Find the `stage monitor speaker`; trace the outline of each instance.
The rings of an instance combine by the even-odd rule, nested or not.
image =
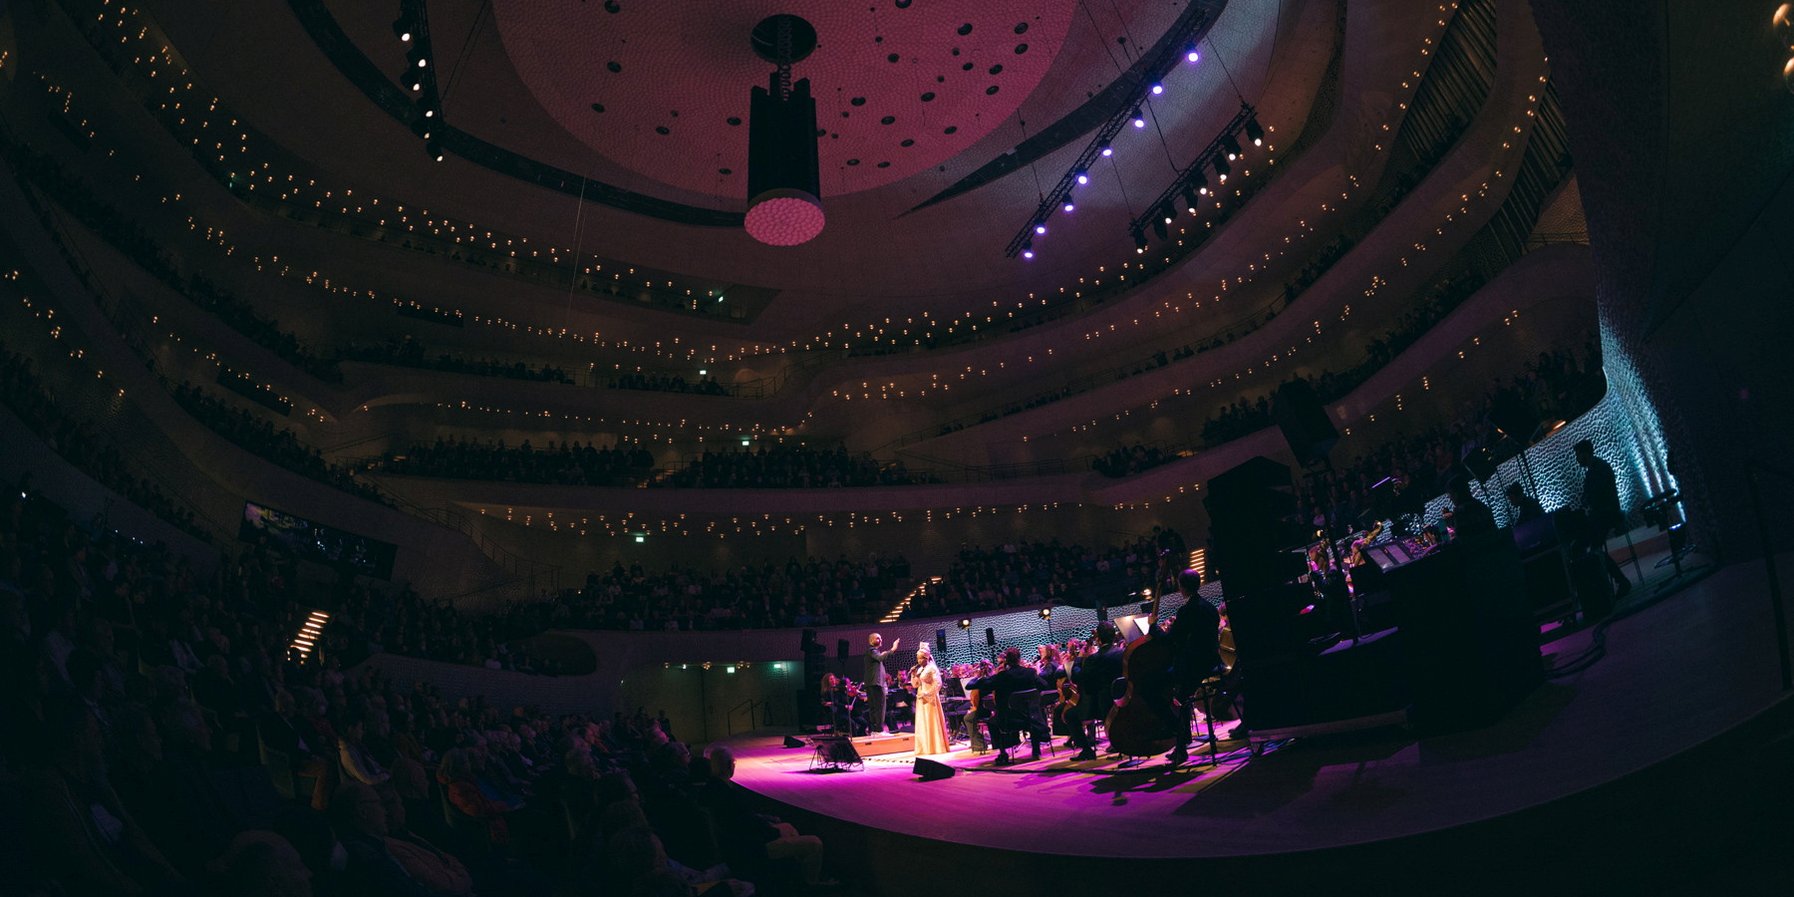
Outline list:
[[[1298,379],[1285,382],[1276,390],[1271,407],[1272,417],[1289,445],[1299,465],[1306,467],[1324,460],[1339,440],[1339,434],[1328,417],[1324,406],[1308,381]]]
[[[788,748],[795,748],[805,746],[805,742],[793,736],[788,735],[783,737],[783,747]]]
[[[935,647],[936,651],[942,653],[944,658],[944,653],[947,649],[947,630],[944,628],[937,628],[935,635]]]
[[[913,772],[923,781],[935,781],[947,779],[952,777],[958,772],[955,767],[936,761],[919,757],[914,760]]]
[[[850,651],[850,644],[848,639],[843,638],[837,640],[837,660],[844,661],[848,658]]]
[[[1491,402],[1488,413],[1488,420],[1506,435],[1525,446],[1542,420],[1536,409],[1521,396],[1513,391],[1501,391]]]

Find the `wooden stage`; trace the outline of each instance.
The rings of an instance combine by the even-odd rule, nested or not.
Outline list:
[[[1211,769],[1203,752],[1176,770],[1157,760],[1141,770],[1117,772],[1113,761],[1076,764],[1060,739],[1059,755],[1002,769],[963,749],[937,758],[961,770],[950,779],[923,782],[911,773],[911,754],[868,758],[860,771],[810,772],[811,748],[782,748],[778,736],[737,739],[737,782],[813,821],[853,832],[857,850],[881,836],[895,836],[913,852],[915,840],[1037,855],[1173,860],[1281,855],[1400,840],[1539,808],[1656,766],[1763,713],[1782,699],[1763,565],[1760,561],[1725,568],[1650,607],[1615,621],[1605,633],[1605,658],[1584,671],[1548,681],[1493,727],[1424,739],[1395,728],[1287,742],[1255,758],[1224,736],[1222,763]],[[1592,631],[1584,628],[1544,647],[1547,663],[1575,656],[1591,644]],[[882,893],[898,893],[887,880],[871,886]]]

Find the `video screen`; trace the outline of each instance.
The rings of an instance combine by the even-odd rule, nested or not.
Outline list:
[[[390,579],[397,551],[396,545],[323,525],[286,512],[249,502],[245,506],[239,539],[253,542],[265,537],[290,550],[301,558],[333,565],[347,565],[358,573],[380,579]]]

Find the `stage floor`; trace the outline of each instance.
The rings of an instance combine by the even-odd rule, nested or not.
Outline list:
[[[1394,728],[1295,741],[1255,757],[1224,735],[1233,725],[1220,723],[1222,762],[1211,769],[1204,752],[1176,770],[1156,759],[1137,771],[1115,771],[1113,760],[1074,764],[1069,750],[1004,769],[990,765],[996,755],[961,751],[935,757],[962,770],[952,778],[924,783],[911,773],[912,754],[867,759],[862,771],[811,772],[812,748],[782,748],[779,736],[736,739],[737,782],[777,802],[840,821],[914,837],[1028,853],[1165,859],[1261,855],[1338,847],[1405,837],[1515,812],[1587,789],[1654,765],[1760,713],[1780,698],[1775,641],[1761,561],[1728,567],[1607,628],[1605,658],[1582,672],[1548,681],[1499,722],[1481,730],[1424,738]],[[1576,656],[1591,644],[1592,630],[1583,629],[1544,646],[1547,664]]]

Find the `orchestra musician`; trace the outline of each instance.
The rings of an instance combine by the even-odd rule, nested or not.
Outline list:
[[[1081,749],[1073,760],[1096,760],[1095,740],[1091,730],[1093,723],[1104,720],[1114,702],[1113,690],[1115,680],[1122,677],[1124,650],[1120,643],[1119,631],[1113,622],[1105,620],[1099,623],[1092,632],[1093,649],[1084,657],[1076,681],[1080,694],[1077,716],[1071,732],[1072,741]]]
[[[961,679],[966,694],[970,703],[964,718],[964,723],[971,749],[977,752],[988,750],[988,743],[979,727],[980,722],[992,717],[993,705],[984,686],[985,679],[995,671],[990,662],[981,660],[967,669]]]
[[[945,718],[941,704],[941,674],[933,659],[931,647],[924,641],[917,646],[916,663],[909,676],[915,687],[914,716],[915,752],[917,756],[944,753],[950,749]]]
[[[851,735],[864,734],[866,726],[863,703],[864,693],[858,684],[832,673],[825,673],[821,687],[821,703],[832,729],[837,733]]]
[[[1019,746],[1021,730],[1026,729],[1029,734],[1033,760],[1040,759],[1040,744],[1048,736],[1045,727],[1030,710],[1019,714],[1010,707],[1011,697],[1019,692],[1031,691],[1042,692],[1048,685],[1035,671],[1024,664],[1020,649],[1012,646],[1003,651],[1001,669],[981,679],[980,692],[993,697],[992,734],[1000,751],[993,765],[1007,766],[1013,763],[1009,750]]]
[[[1194,712],[1194,697],[1204,680],[1225,670],[1219,651],[1220,616],[1218,610],[1197,594],[1203,580],[1200,572],[1194,568],[1182,570],[1177,579],[1179,591],[1185,600],[1165,634],[1174,646],[1172,669],[1173,694],[1180,723],[1177,743],[1167,758],[1172,765],[1180,765],[1187,760]]]

